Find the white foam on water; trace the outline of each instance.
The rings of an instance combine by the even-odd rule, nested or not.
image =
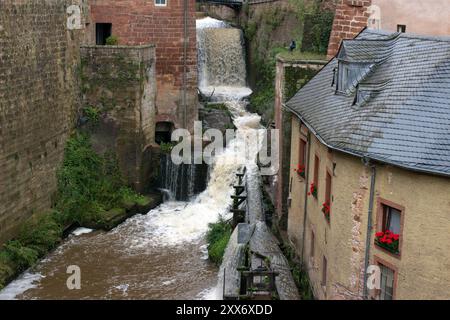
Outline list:
[[[32,273],[27,271],[19,277],[19,278],[12,282],[2,290],[0,292],[0,300],[15,300],[17,296],[18,296],[30,289],[36,288],[41,280],[44,276],[38,273]]]
[[[80,227],[80,228],[75,229],[72,233],[73,235],[78,236],[85,234],[87,234],[93,232],[94,230],[92,229]]]
[[[170,280],[162,282],[163,285],[166,286],[170,285],[176,282],[176,279],[171,279],[173,280]]]
[[[221,300],[221,296],[218,292],[218,287],[213,287],[211,288],[205,289],[200,292],[195,298],[195,300]]]
[[[243,99],[251,95],[253,91],[250,88],[246,87],[222,86],[203,86],[199,88],[203,95],[209,98],[213,101],[238,101]]]
[[[204,17],[206,18],[197,19],[196,22],[196,27],[197,29],[216,28],[226,28],[230,26],[226,23],[226,22],[209,17]]]

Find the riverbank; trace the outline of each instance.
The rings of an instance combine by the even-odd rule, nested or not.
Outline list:
[[[86,134],[75,133],[66,144],[64,164],[58,173],[58,191],[52,210],[46,213],[36,214],[25,222],[16,238],[7,242],[0,251],[0,290],[23,272],[34,265],[53,250],[77,227],[83,227],[98,230],[110,230],[137,213],[146,213],[157,206],[163,201],[160,194],[139,195],[125,185],[118,171],[116,162],[113,155],[109,154],[99,155],[95,153]]]

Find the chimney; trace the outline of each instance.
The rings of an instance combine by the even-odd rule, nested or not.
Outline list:
[[[332,59],[337,53],[342,40],[345,39],[352,39],[362,31],[367,25],[368,19],[370,14],[368,10],[373,0],[339,0],[337,5],[331,33],[328,47],[327,58]]]

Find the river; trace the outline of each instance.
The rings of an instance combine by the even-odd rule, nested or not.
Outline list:
[[[260,128],[260,116],[245,111],[245,102],[241,99],[252,92],[246,86],[245,61],[242,31],[232,28],[220,21],[209,18],[197,20],[197,29],[199,52],[199,85],[203,93],[225,103],[233,115],[235,126],[242,135],[231,141],[223,152],[215,156],[206,190],[188,201],[169,201],[144,215],[136,215],[109,232],[80,229],[73,233],[54,251],[34,267],[23,274],[0,292],[0,299],[220,299],[219,269],[208,260],[205,237],[209,223],[216,222],[220,216],[230,217],[229,210],[235,174],[245,166],[256,166],[254,159],[257,151],[252,140],[250,149],[250,158],[241,157],[242,148],[248,145],[248,134]],[[67,268],[72,265],[79,266],[81,273],[81,289],[69,290],[66,284],[68,277]]]

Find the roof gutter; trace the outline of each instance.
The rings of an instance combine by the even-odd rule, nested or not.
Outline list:
[[[388,161],[384,159],[371,156],[367,154],[363,154],[333,146],[327,143],[318,133],[301,115],[301,114],[284,103],[281,106],[296,115],[307,127],[316,137],[321,143],[331,149],[344,153],[357,157],[362,158],[366,158],[378,162],[383,163],[397,167],[407,170],[426,174],[430,174],[448,178],[450,178],[450,173],[445,173],[440,171],[421,169],[404,165],[397,163]]]

